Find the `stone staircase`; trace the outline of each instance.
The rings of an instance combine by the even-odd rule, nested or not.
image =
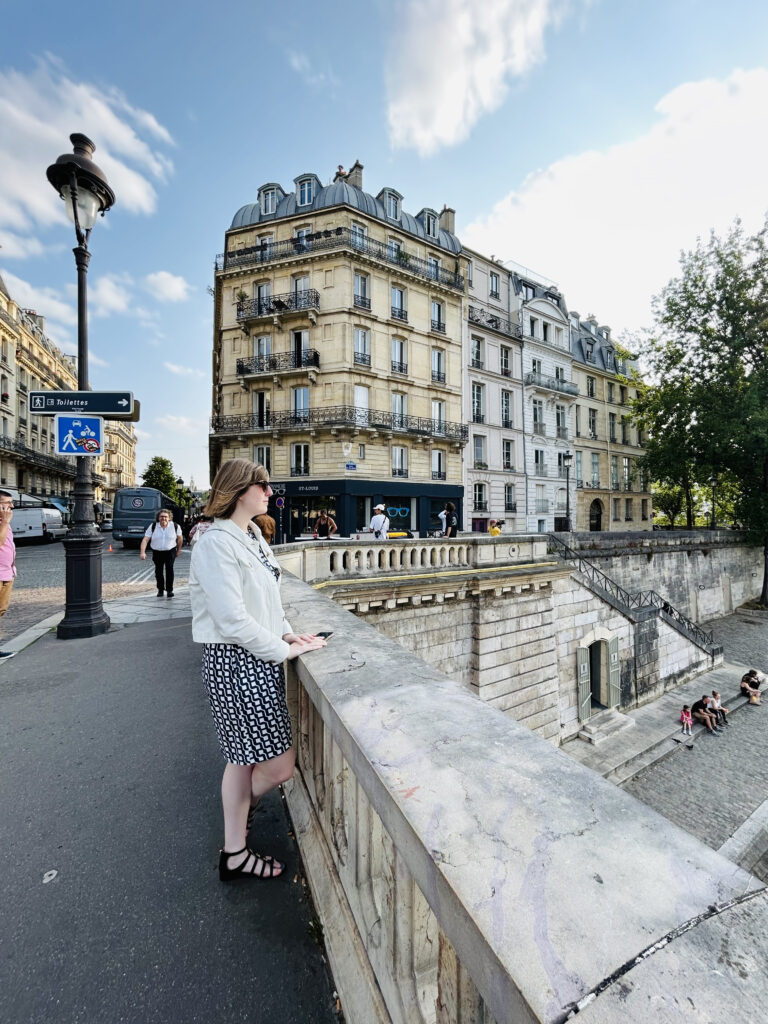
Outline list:
[[[630,728],[635,724],[633,719],[615,709],[606,709],[590,717],[578,734],[578,738],[595,745],[599,744],[625,729]]]
[[[554,534],[548,534],[548,549],[573,567],[579,575],[579,581],[595,594],[629,617],[634,619],[644,609],[655,609],[662,619],[709,655],[713,663],[723,652],[722,645],[716,643],[712,631],[707,631],[670,604],[664,597],[653,590],[630,593]]]

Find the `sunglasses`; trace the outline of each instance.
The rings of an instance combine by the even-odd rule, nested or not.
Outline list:
[[[270,481],[261,481],[257,480],[253,483],[260,487],[265,493],[269,490],[270,486]]]

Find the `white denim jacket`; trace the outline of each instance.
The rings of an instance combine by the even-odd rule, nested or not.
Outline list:
[[[279,663],[287,658],[289,646],[281,637],[291,631],[281,604],[279,583],[258,556],[258,545],[271,564],[278,568],[278,564],[256,525],[252,523],[253,536],[248,535],[229,519],[216,519],[193,547],[189,580],[192,615],[193,641],[200,643],[231,643],[241,646],[262,660]]]

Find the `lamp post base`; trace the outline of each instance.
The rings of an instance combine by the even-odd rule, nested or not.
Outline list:
[[[66,601],[65,616],[57,628],[57,637],[61,639],[88,638],[101,634],[109,630],[110,620],[102,605],[102,537],[93,529],[85,535],[69,535],[63,539],[66,561]]]

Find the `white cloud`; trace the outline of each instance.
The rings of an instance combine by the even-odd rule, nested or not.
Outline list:
[[[100,368],[106,368],[110,364],[99,357],[89,348],[88,355],[88,360],[90,365],[94,365]]]
[[[33,309],[53,322],[66,325],[77,326],[77,314],[75,306],[65,301],[60,292],[52,288],[35,286],[4,269],[2,274],[10,294],[21,308]]]
[[[134,431],[136,438],[140,441],[146,441],[151,439],[153,435],[149,432],[139,428],[134,425]]]
[[[47,247],[43,246],[41,242],[33,238],[21,236],[7,230],[0,229],[0,247],[5,258],[22,259],[32,256],[37,256],[47,251]]]
[[[324,71],[314,69],[308,56],[301,52],[289,50],[287,54],[289,66],[309,85],[314,88],[327,88],[336,87],[341,83],[330,68]]]
[[[164,362],[163,366],[173,374],[183,376],[193,376],[203,378],[207,375],[204,372],[198,369],[182,366],[168,362]]]
[[[120,207],[134,213],[154,213],[158,197],[153,182],[164,182],[172,171],[172,163],[156,144],[171,145],[171,137],[149,112],[133,108],[119,91],[76,81],[57,58],[47,54],[30,73],[9,69],[0,71],[0,218],[0,242],[17,256],[34,255],[33,231],[57,223],[66,224],[63,205],[45,178],[45,168],[70,147],[69,136],[73,129],[83,131],[97,146],[95,158],[114,190]],[[23,244],[8,241],[9,232],[26,239]]]
[[[132,298],[130,290],[131,280],[129,275],[108,274],[95,279],[88,292],[88,307],[91,314],[97,317],[105,317],[114,313],[119,314],[132,312]]]
[[[208,422],[207,418],[197,418],[169,415],[158,417],[155,421],[160,428],[171,435],[196,436],[200,435],[204,436],[207,445]]]
[[[398,28],[390,40],[386,71],[389,137],[393,148],[415,148],[420,155],[429,156],[442,147],[453,145],[465,139],[478,119],[500,107],[506,96],[510,80],[521,77],[545,57],[544,37],[548,28],[558,25],[569,5],[569,0],[486,0],[481,4],[468,0],[398,0],[391,21]]]
[[[768,108],[768,68],[749,71],[736,70],[725,79],[684,83],[666,95],[656,104],[657,123],[645,134],[602,151],[588,151],[562,159],[528,177],[521,186],[500,200],[489,213],[460,232],[463,242],[483,253],[494,253],[532,267],[558,282],[569,304],[584,314],[594,311],[599,321],[615,328],[640,326],[649,322],[650,299],[677,273],[680,250],[693,246],[698,235],[707,236],[710,227],[722,232],[739,215],[751,231],[761,224],[766,208],[765,169],[768,164],[768,137],[758,129]]]
[[[175,302],[185,301],[189,296],[191,287],[183,277],[164,271],[160,271],[146,276],[145,281],[145,287],[158,301]]]

